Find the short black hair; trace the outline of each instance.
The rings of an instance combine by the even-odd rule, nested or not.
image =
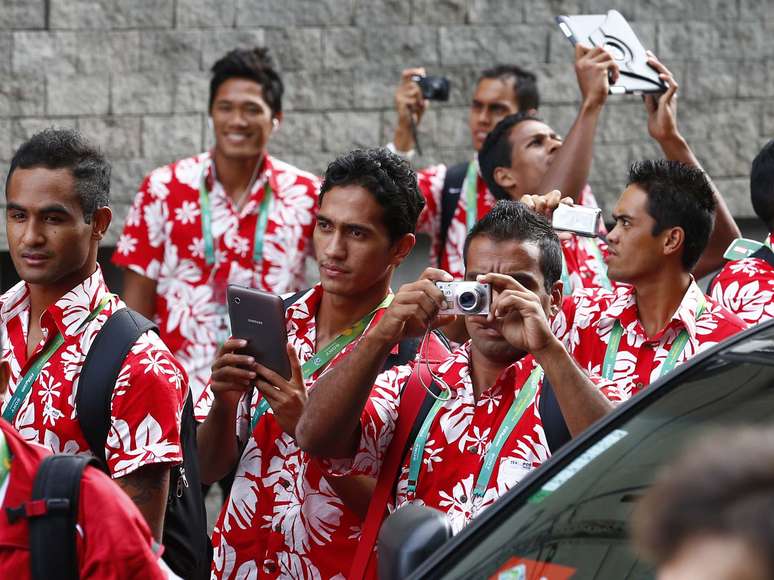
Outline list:
[[[750,188],[752,205],[756,214],[765,224],[770,232],[774,230],[774,140],[770,140],[762,149],[755,158],[752,164],[750,179]]]
[[[212,78],[211,76],[208,112],[211,111],[215,96],[220,86],[229,79],[238,78],[252,80],[261,86],[263,98],[271,109],[274,115],[282,111],[282,98],[284,90],[284,85],[267,48],[256,47],[251,49],[234,49],[217,61],[211,68]]]
[[[41,167],[48,169],[70,169],[75,182],[75,191],[79,197],[83,212],[85,222],[89,224],[96,210],[109,205],[111,166],[99,150],[93,146],[76,130],[48,128],[34,135],[20,146],[12,158],[6,180],[6,193],[12,174],[17,168],[26,169]]]
[[[416,174],[406,160],[384,148],[356,149],[329,163],[324,176],[319,197],[320,206],[326,193],[333,188],[354,185],[361,186],[372,194],[384,210],[383,219],[392,243],[409,233],[414,233],[418,218],[425,204],[424,198],[419,192]]]
[[[482,79],[499,79],[503,81],[513,81],[514,92],[519,111],[527,111],[531,109],[538,109],[540,103],[539,92],[537,86],[537,78],[534,73],[514,64],[500,64],[493,67],[483,70],[478,80],[479,84]]]
[[[727,428],[702,434],[661,470],[653,486],[636,505],[632,520],[633,539],[638,551],[659,567],[669,563],[691,540],[708,536],[722,536],[741,540],[759,554],[768,570],[768,577],[774,577],[774,431],[769,426]]]
[[[511,129],[515,126],[524,121],[530,120],[544,122],[539,118],[526,112],[521,111],[515,114],[509,115],[502,119],[487,136],[478,154],[480,172],[490,192],[498,199],[509,199],[508,193],[496,182],[494,175],[495,169],[499,167],[510,167],[511,161],[512,146],[509,140]]]
[[[706,248],[713,226],[716,205],[713,189],[705,173],[700,169],[675,161],[661,159],[640,161],[632,164],[629,171],[628,185],[634,184],[642,188],[648,196],[647,210],[656,222],[651,233],[655,236],[670,227],[681,227],[685,234],[682,262],[686,271],[690,271],[695,265]]]
[[[499,200],[488,214],[474,225],[465,241],[463,256],[466,267],[469,247],[475,237],[485,236],[496,242],[509,241],[531,242],[538,246],[540,254],[540,266],[544,281],[544,289],[550,294],[554,283],[560,279],[562,270],[562,252],[559,239],[546,217],[535,212],[519,201],[509,200]]]

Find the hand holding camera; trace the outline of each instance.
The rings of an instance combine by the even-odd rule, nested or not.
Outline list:
[[[501,324],[500,331],[505,339],[514,347],[532,354],[536,355],[558,340],[553,334],[550,327],[548,316],[538,295],[528,289],[512,277],[504,274],[494,273],[478,276],[477,282],[490,285],[494,288],[495,292],[488,317],[489,321],[500,320]]]
[[[421,87],[416,83],[414,79],[424,77],[425,73],[425,68],[410,68],[404,70],[401,75],[401,80],[395,92],[395,99],[396,109],[398,113],[398,122],[403,124],[407,127],[410,125],[412,118],[417,125],[420,121],[427,107],[427,102],[423,95]]]
[[[579,87],[582,95],[584,107],[598,108],[603,106],[607,99],[610,85],[617,81],[620,73],[619,68],[611,54],[601,47],[591,47],[578,43],[575,47],[575,69]]]
[[[442,282],[452,282],[452,276],[445,271],[434,268],[427,268],[416,282],[404,285],[396,293],[392,302],[377,323],[369,333],[370,337],[388,345],[393,345],[407,337],[420,336],[429,328],[433,328],[451,323],[455,317],[450,315],[440,314],[440,310],[446,305],[444,295],[435,283]]]

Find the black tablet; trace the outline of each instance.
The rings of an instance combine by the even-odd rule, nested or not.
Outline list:
[[[606,14],[597,15],[557,16],[555,19],[560,29],[574,46],[578,42],[592,46],[605,48],[612,55],[620,70],[620,76],[617,82],[609,87],[610,94],[649,94],[666,92],[667,86],[659,77],[659,73],[648,64],[646,51],[625,18],[617,10],[611,10]]]
[[[287,341],[285,314],[282,299],[278,296],[251,288],[233,285],[229,285],[227,291],[228,307],[232,336],[247,340],[247,346],[238,352],[249,355],[259,363],[276,372],[287,380],[291,378],[291,368],[286,349]]]

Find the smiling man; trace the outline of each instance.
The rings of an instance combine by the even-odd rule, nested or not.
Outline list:
[[[591,380],[576,364],[549,327],[549,318],[558,311],[561,301],[561,252],[559,241],[546,219],[516,201],[501,201],[471,230],[465,246],[466,278],[491,284],[495,292],[489,316],[465,316],[465,322],[470,339],[438,367],[436,383],[444,389],[426,418],[410,452],[406,453],[392,501],[395,507],[414,502],[444,511],[455,533],[550,456],[538,403],[545,378],[550,380],[569,430],[574,436],[611,409],[607,388],[615,385]],[[399,366],[380,374],[386,356],[404,336],[421,336],[429,326],[447,323],[449,316],[436,316],[445,299],[434,282],[452,280],[450,274],[430,267],[417,282],[403,286],[387,310],[348,357],[315,382],[295,433],[301,448],[324,458],[344,458],[327,464],[334,474],[376,475],[393,436],[404,390],[415,365]]]
[[[195,400],[200,396],[210,376],[210,366],[220,344],[228,337],[225,298],[227,284],[239,284],[277,293],[297,290],[304,285],[304,260],[310,252],[319,179],[269,155],[269,141],[282,122],[283,84],[265,48],[231,51],[212,66],[209,103],[210,126],[215,142],[212,150],[154,170],[143,181],[113,256],[113,263],[125,268],[123,296],[129,306],[157,322],[163,339],[187,370]]]

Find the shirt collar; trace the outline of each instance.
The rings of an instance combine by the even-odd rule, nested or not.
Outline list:
[[[265,191],[265,183],[268,181],[273,192],[279,191],[274,160],[268,153],[265,153],[260,161],[260,166],[250,194],[250,200],[245,206],[245,210],[249,204],[252,208],[253,202],[259,203],[263,197],[256,199],[256,194],[260,191]],[[223,196],[225,199],[225,191],[217,178],[215,167],[214,158],[211,150],[207,155],[205,172],[204,177],[206,189],[212,195]]]
[[[644,337],[646,336],[639,319],[634,287],[622,287],[616,292],[616,296],[605,310],[600,317],[600,328],[611,326],[618,320],[625,329],[636,329],[637,333]],[[678,326],[686,329],[692,339],[696,336],[697,313],[705,302],[704,295],[691,275],[689,287],[685,293],[680,304],[670,320],[665,327]],[[661,332],[657,336],[649,338],[656,339],[660,337]]]
[[[74,336],[80,332],[85,322],[104,297],[109,293],[103,278],[100,266],[98,264],[96,271],[90,276],[65,294],[45,311],[41,317],[41,327],[50,327],[52,322],[63,337]]]

